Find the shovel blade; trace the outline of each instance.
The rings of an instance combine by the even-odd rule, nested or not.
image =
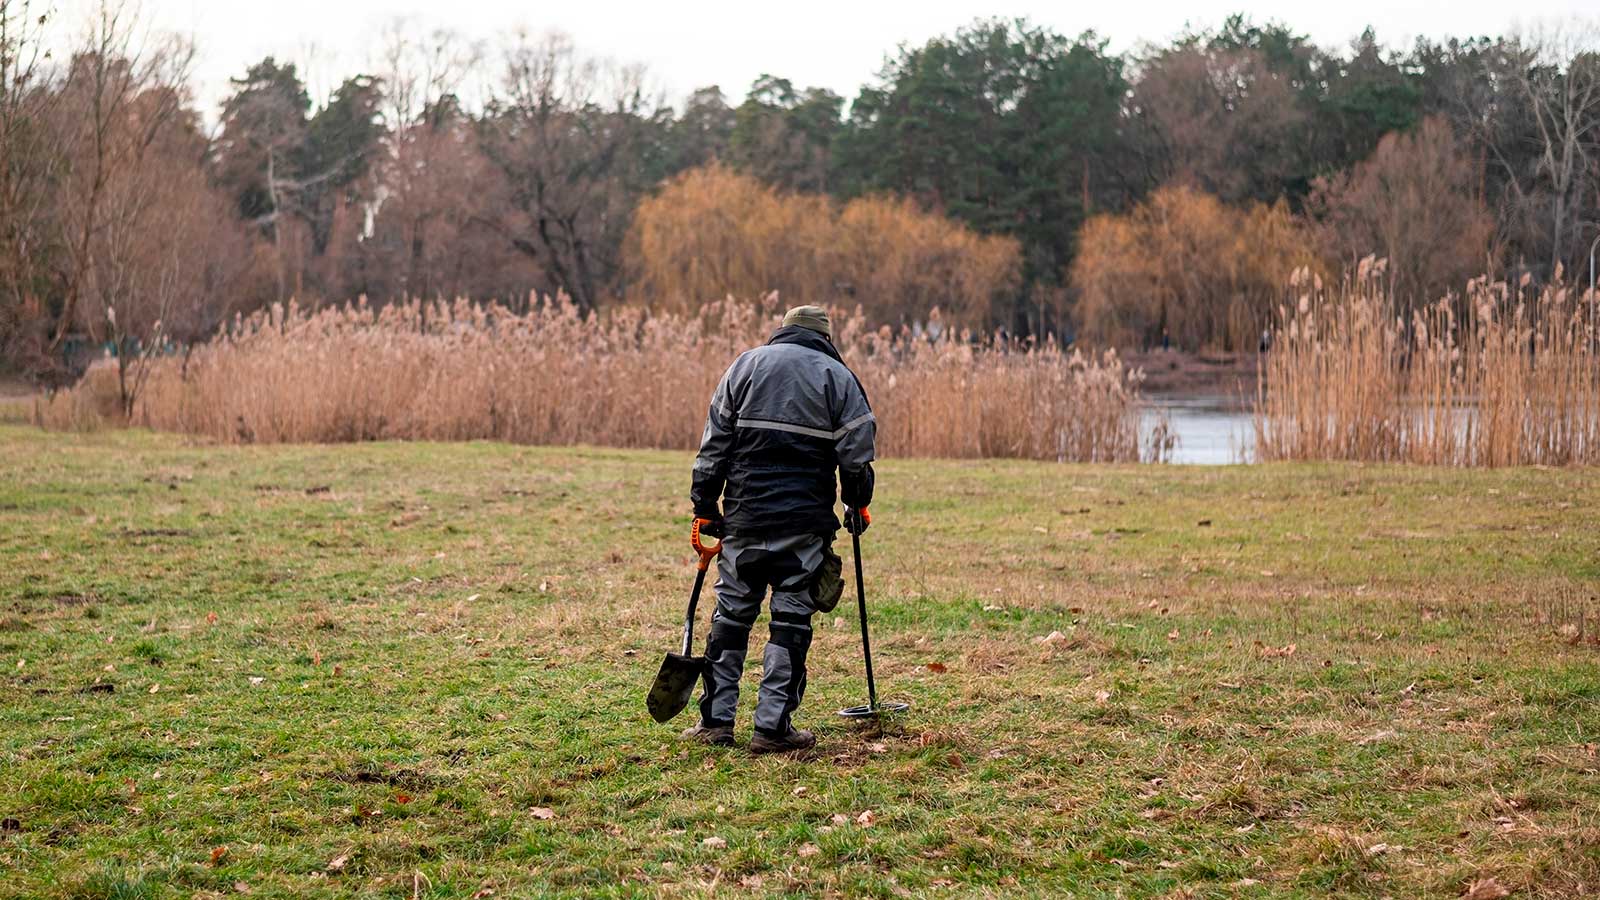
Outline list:
[[[667,653],[647,697],[647,708],[656,722],[664,723],[675,717],[687,706],[696,685],[704,675],[707,665],[705,657],[689,657],[674,653]]]

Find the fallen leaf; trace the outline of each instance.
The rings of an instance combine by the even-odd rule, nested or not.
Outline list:
[[[1371,857],[1379,856],[1388,852],[1391,848],[1387,843],[1377,843],[1365,849],[1366,854]]]
[[[930,673],[942,674],[948,671],[947,665],[937,662],[931,662],[933,663],[928,663],[926,667]]]
[[[320,667],[322,663],[322,658],[319,650],[314,650],[313,653],[312,662],[313,666]]]
[[[805,796],[808,792],[808,788],[803,785],[794,788],[792,792],[792,796],[798,797]]]
[[[983,612],[991,612],[1004,611],[1004,606],[990,604],[982,607]]]
[[[870,744],[868,748],[871,752],[880,754],[887,752],[888,748],[886,744],[880,742]]]
[[[210,852],[210,864],[215,867],[219,863],[228,852],[228,847],[225,845],[220,845],[212,848]]]
[[[830,818],[830,822],[835,826],[843,826],[848,824],[850,820],[849,817],[841,813],[835,813]]]
[[[1075,615],[1084,613],[1084,608],[1080,606],[1072,606],[1068,608],[1068,612]]]
[[[494,889],[485,887],[477,891],[471,895],[471,900],[483,900],[483,898],[491,897],[496,893]]]
[[[1048,646],[1063,642],[1068,639],[1066,635],[1057,630],[1054,630],[1047,635],[1041,638],[1037,639],[1037,642]]]
[[[473,594],[466,598],[467,602],[471,602],[475,601],[479,599],[481,595],[479,594]]]
[[[249,676],[249,683],[254,686],[261,685],[265,680],[265,678],[260,676]]]
[[[232,886],[237,893],[246,894],[253,893],[253,889],[247,882],[241,881],[235,881]]]
[[[1176,641],[1180,638],[1180,633],[1178,629],[1173,629],[1167,633],[1167,639],[1170,641]]]
[[[727,840],[719,836],[711,836],[706,838],[702,841],[702,845],[711,849],[722,849],[727,847]]]
[[[817,855],[821,852],[819,846],[814,843],[803,843],[798,850],[798,855],[802,858],[809,858]]]
[[[867,809],[856,817],[856,823],[863,828],[872,826],[876,823],[877,818],[873,810]]]
[[[549,820],[555,818],[555,813],[552,808],[542,807],[533,807],[530,811],[535,818],[542,820]]]
[[[153,694],[157,693],[160,689],[159,683],[153,683],[148,690],[148,693]]]
[[[757,874],[753,874],[741,877],[739,883],[741,887],[748,889],[758,889],[762,887],[764,883],[763,877]]]
[[[395,801],[399,804],[404,805],[410,803],[412,798],[408,794],[400,793],[395,796]]]
[[[1111,691],[1102,689],[1095,694],[1095,702],[1102,704],[1108,702],[1111,696]]]
[[[1357,742],[1358,746],[1364,746],[1380,742],[1398,737],[1398,732],[1390,729],[1385,729],[1374,733],[1364,738]]]
[[[342,673],[342,664],[335,664],[332,671],[335,676],[340,676]]]
[[[1495,877],[1490,877],[1471,882],[1461,896],[1466,900],[1497,900],[1511,895],[1511,890],[1502,884]]]
[[[341,854],[330,861],[326,867],[328,872],[338,872],[343,870],[349,861],[349,856],[345,854]]]
[[[208,625],[215,625],[219,619],[218,614],[214,611],[209,611],[204,618]]]

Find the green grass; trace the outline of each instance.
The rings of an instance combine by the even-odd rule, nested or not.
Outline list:
[[[897,461],[882,464],[866,563],[881,691],[913,708],[881,733],[848,726],[831,713],[865,697],[851,593],[836,616],[820,616],[803,721],[822,738],[814,758],[793,761],[685,745],[643,713],[643,693],[675,635],[691,577],[684,454],[472,444],[214,448],[134,431],[65,436],[0,426],[0,897],[376,896],[644,896],[750,892],[804,896],[1452,896],[1488,876],[1524,895],[1591,896],[1600,889],[1600,622],[1600,473],[1559,470],[1470,471],[1325,465],[1213,469]]]

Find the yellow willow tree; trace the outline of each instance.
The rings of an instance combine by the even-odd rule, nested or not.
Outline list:
[[[662,310],[685,311],[724,296],[756,296],[775,290],[785,302],[860,305],[871,320],[881,323],[924,322],[936,307],[957,324],[981,327],[990,324],[995,302],[1017,290],[1020,278],[1020,246],[1012,238],[984,236],[902,198],[870,195],[842,205],[825,196],[782,191],[716,164],[679,175],[638,206],[628,240],[630,297]]]
[[[1237,350],[1254,346],[1290,274],[1301,266],[1316,266],[1315,253],[1300,224],[1284,204],[1233,207],[1202,191],[1182,185],[1163,187],[1126,214],[1097,216],[1086,223],[1069,277],[1078,297],[1076,316],[1083,337],[1096,345],[1150,346],[1168,336],[1175,345],[1190,349],[1215,348]]]

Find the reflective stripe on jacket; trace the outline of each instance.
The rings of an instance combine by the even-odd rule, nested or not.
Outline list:
[[[812,533],[832,535],[841,526],[834,513],[836,467],[845,505],[857,508],[869,505],[873,488],[875,421],[863,389],[825,336],[793,325],[777,331],[767,345],[743,353],[728,369],[713,395],[699,453],[694,468],[691,496],[697,517],[716,518],[719,494],[728,534],[753,536]]]

